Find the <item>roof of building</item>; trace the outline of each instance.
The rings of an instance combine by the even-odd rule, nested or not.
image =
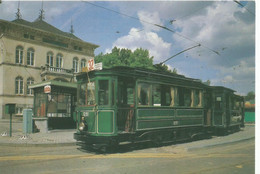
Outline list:
[[[17,24],[24,25],[28,27],[30,27],[46,31],[52,33],[60,35],[67,37],[70,37],[77,40],[81,41],[83,41],[71,33],[67,32],[64,32],[49,24],[43,20],[39,19],[35,20],[34,22],[30,22],[20,18],[21,19],[16,19],[11,22],[13,22]]]
[[[39,88],[43,87],[47,85],[53,86],[65,88],[63,87],[72,88],[76,89],[77,87],[77,83],[69,82],[65,82],[52,80],[50,81],[44,81],[39,83],[31,84],[29,87],[30,89]]]

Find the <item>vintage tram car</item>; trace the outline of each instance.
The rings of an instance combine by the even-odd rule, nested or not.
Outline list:
[[[222,133],[234,129],[238,129],[243,126],[244,114],[244,104],[243,97],[234,94],[235,91],[221,86],[209,86],[196,79],[188,78],[182,75],[139,68],[121,67],[108,68],[100,71],[82,72],[77,75],[78,87],[77,105],[75,111],[74,117],[77,124],[77,131],[73,137],[84,144],[93,146],[97,148],[105,148],[123,142],[127,142],[152,141],[156,143],[192,138],[201,135],[211,133]]]

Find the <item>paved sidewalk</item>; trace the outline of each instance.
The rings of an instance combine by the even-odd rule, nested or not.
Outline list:
[[[12,137],[9,136],[10,125],[10,121],[8,120],[3,119],[1,120],[0,118],[0,145],[11,146],[46,146],[67,145],[71,145],[76,144],[76,140],[74,138],[73,140],[73,135],[76,131],[75,129],[57,130],[52,130],[47,133],[35,133],[29,134],[27,135],[23,133],[23,122],[20,120],[13,120],[12,123]]]

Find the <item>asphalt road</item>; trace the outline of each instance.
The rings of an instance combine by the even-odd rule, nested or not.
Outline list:
[[[0,173],[7,174],[29,173],[46,174],[54,174],[61,173],[65,174],[78,173],[89,173],[138,174],[143,174],[147,173],[152,174],[202,174],[251,174],[255,173],[255,142],[253,138],[233,143],[227,143],[220,145],[189,149],[185,148],[195,146],[199,143],[203,143],[203,141],[188,142],[184,142],[180,144],[170,144],[159,147],[154,147],[149,144],[143,143],[134,148],[128,145],[119,146],[122,148],[115,153],[100,154],[82,149],[76,146],[48,147],[0,147]],[[214,141],[214,139],[207,141]]]

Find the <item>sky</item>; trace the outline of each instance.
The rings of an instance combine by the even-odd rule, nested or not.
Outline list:
[[[255,60],[255,1],[248,1],[241,2],[243,7],[233,1],[72,1],[32,1],[20,1],[20,11],[23,19],[32,22],[38,18],[40,10],[43,4],[45,21],[63,31],[69,32],[72,24],[74,31],[74,35],[85,41],[99,45],[95,51],[95,55],[102,53],[110,53],[113,47],[124,48],[134,50],[138,48],[147,49],[154,58],[154,64],[159,63],[176,54],[191,47],[198,46],[175,57],[164,63],[171,69],[175,68],[179,74],[204,81],[211,80],[211,85],[220,86],[224,86],[236,90],[237,94],[244,95],[251,91],[255,91],[255,73],[256,67]],[[16,1],[8,1],[2,0],[0,7],[0,19],[10,21],[15,20],[15,15],[19,3]]]

